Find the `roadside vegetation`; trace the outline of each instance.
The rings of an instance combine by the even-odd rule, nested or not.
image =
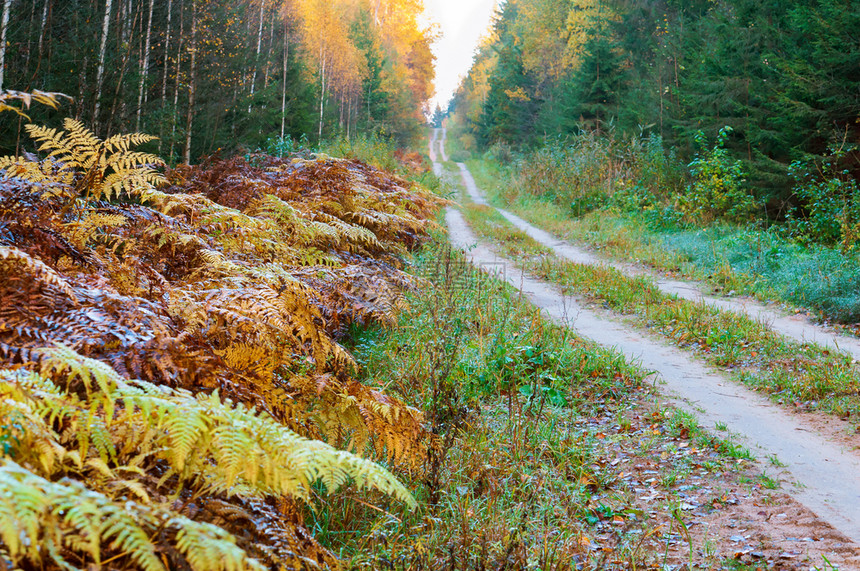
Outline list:
[[[654,403],[643,372],[614,354],[544,321],[512,288],[472,269],[458,253],[449,251],[433,217],[445,201],[416,181],[444,190],[419,158],[372,138],[338,143],[337,152],[356,154],[375,164],[396,165],[403,178],[360,162],[299,148],[283,158],[260,153],[163,170],[158,157],[132,150],[150,139],[138,133],[101,140],[78,121],[67,120],[62,131],[28,125],[27,131],[47,157],[4,157],[0,185],[0,356],[0,445],[0,561],[6,568],[62,568],[108,565],[116,569],[288,569],[352,567],[482,567],[562,569],[654,566],[675,561],[723,561],[725,552],[699,549],[690,536],[688,510],[705,519],[731,506],[729,486],[737,484],[766,502],[773,481],[746,464],[750,453],[727,438],[715,438],[698,429],[692,419]]]
[[[800,344],[786,339],[758,320],[661,292],[650,278],[642,276],[630,277],[611,267],[573,263],[560,257],[516,228],[493,208],[467,202],[464,213],[475,231],[495,244],[501,255],[513,260],[529,273],[558,285],[567,293],[581,296],[615,312],[632,316],[640,326],[649,328],[683,348],[693,350],[711,364],[729,370],[750,387],[770,394],[774,400],[804,410],[820,409],[844,418],[860,419],[860,377],[856,363],[850,356],[808,343]]]
[[[653,2],[638,0],[579,1],[561,0],[517,0],[504,4],[448,110],[447,127],[459,160],[471,159],[470,170],[496,202],[562,237],[585,241],[611,254],[698,279],[709,279],[719,292],[747,293],[809,309],[822,319],[847,324],[860,322],[860,203],[857,117],[860,113],[857,67],[858,47],[850,38],[860,16],[849,3],[827,0],[766,3],[737,0]]]
[[[507,163],[499,162],[495,152],[469,162],[470,171],[494,204],[498,204],[562,238],[586,243],[614,259],[643,263],[662,271],[708,282],[717,294],[751,294],[765,301],[780,301],[794,307],[807,308],[823,320],[846,325],[849,332],[860,317],[860,262],[853,244],[822,243],[797,230],[807,227],[799,220],[762,229],[758,224],[737,224],[710,213],[711,222],[698,206],[695,214],[685,214],[682,197],[689,180],[680,164],[671,165],[661,146],[655,159],[650,151],[638,151],[628,162],[613,163],[608,149],[599,156],[586,145],[572,144],[509,158]],[[575,161],[587,164],[596,161],[593,173],[619,172],[618,176],[602,181],[569,167]],[[842,213],[834,206],[823,218],[838,221]],[[557,152],[567,159],[555,160],[546,155]]]
[[[729,437],[719,438],[702,431],[691,416],[658,405],[645,381],[647,375],[613,352],[592,345],[564,328],[550,324],[511,287],[471,268],[460,255],[438,245],[415,255],[410,270],[422,278],[424,286],[409,295],[397,327],[371,327],[357,332],[349,346],[362,368],[362,377],[395,394],[409,395],[425,411],[433,433],[438,435],[443,445],[431,456],[425,472],[410,480],[421,508],[411,513],[384,513],[375,505],[332,498],[312,513],[313,528],[356,568],[432,569],[508,568],[571,569],[644,568],[695,561],[703,566],[718,565],[732,557],[722,548],[708,552],[690,535],[691,516],[707,519],[730,505],[732,481],[765,499],[776,484],[749,462],[749,452]]]

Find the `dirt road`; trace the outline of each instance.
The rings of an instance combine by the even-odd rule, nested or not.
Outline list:
[[[624,324],[619,317],[607,312],[586,307],[575,299],[563,295],[558,288],[525,275],[509,260],[499,257],[490,244],[479,242],[458,210],[451,208],[446,214],[451,243],[466,250],[474,264],[499,271],[503,268],[503,278],[519,289],[549,317],[574,329],[577,333],[602,345],[616,348],[627,357],[656,372],[662,392],[678,406],[694,412],[707,429],[722,422],[760,458],[775,456],[785,464],[788,477],[796,483],[789,493],[820,518],[831,525],[860,549],[860,455],[857,450],[858,442],[839,436],[839,432],[824,426],[818,417],[792,414],[738,384],[721,372],[709,367],[691,355]],[[839,347],[860,356],[860,344],[807,322],[786,317],[754,302],[709,298],[694,284],[663,279],[660,288],[688,299],[702,300],[727,310],[742,312],[760,318],[785,336]],[[560,255],[577,262],[589,264],[608,263],[583,250],[558,240],[510,213],[501,211],[505,217],[536,240],[552,248]],[[460,175],[473,201],[487,204],[464,164],[459,164]],[[444,133],[435,133],[431,145],[444,138]],[[621,263],[621,269],[627,273],[635,270]]]

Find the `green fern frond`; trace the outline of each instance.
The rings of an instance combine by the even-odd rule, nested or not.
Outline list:
[[[162,531],[161,537],[173,538],[174,547],[192,568],[199,571],[234,570],[262,570],[263,566],[237,546],[232,536],[214,525],[193,521],[163,508],[145,506],[129,501],[117,502],[72,480],[52,482],[36,475],[11,460],[3,459],[0,463],[0,541],[15,563],[28,561],[38,564],[47,560],[65,568],[72,568],[61,556],[61,551],[70,548],[90,558],[98,566],[106,554],[115,554],[112,558],[125,557],[137,568],[149,571],[163,571],[165,567],[151,538],[156,530]]]

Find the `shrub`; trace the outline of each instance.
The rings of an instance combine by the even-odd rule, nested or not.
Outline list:
[[[744,186],[745,181],[743,168],[740,161],[732,160],[724,146],[732,129],[727,126],[720,130],[714,148],[697,155],[689,165],[694,180],[680,200],[680,209],[693,222],[708,222],[716,219],[720,219],[738,223],[748,221],[755,208],[754,200]],[[704,134],[700,131],[696,136],[696,142],[703,146],[707,143]]]
[[[844,152],[839,150],[823,161],[822,165],[815,165],[806,161],[795,161],[790,165],[789,174],[795,180],[794,194],[800,203],[789,212],[789,227],[791,232],[802,241],[814,241],[829,245],[840,245],[844,252],[855,249],[860,235],[860,194],[856,179],[852,178],[847,170],[837,172],[836,164]]]

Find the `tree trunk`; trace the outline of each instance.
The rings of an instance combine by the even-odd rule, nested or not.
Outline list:
[[[169,56],[169,49],[171,36],[172,10],[172,6],[173,0],[168,0],[167,11],[167,16],[164,51],[164,65],[161,97],[163,105],[166,100],[167,88],[167,80],[169,65],[168,66]]]
[[[123,93],[124,79],[125,75],[129,68],[132,57],[132,46],[126,42],[120,63],[119,75],[111,105],[107,123],[106,124],[105,133],[109,134],[113,129],[114,120],[118,114],[120,118],[120,123],[126,116],[126,112],[127,104],[125,98],[122,97]],[[130,30],[134,28],[140,17],[140,10],[137,10],[131,22],[126,25]],[[119,113],[116,112],[119,107]]]
[[[176,131],[180,85],[182,53],[184,40],[184,13],[182,0],[180,0],[179,6],[180,18],[180,27],[175,73],[175,79],[173,103],[173,107],[171,115],[171,142],[169,154],[170,159],[172,160],[176,138]]]
[[[104,72],[107,42],[109,31],[111,13],[113,0],[106,0],[105,14],[103,22],[96,81],[96,98],[93,119],[94,129],[98,124],[98,119]]]
[[[262,36],[264,19],[265,0],[260,0],[259,26],[258,27],[257,40],[254,64],[253,62],[254,68],[250,91],[250,95],[253,96],[255,92],[256,81],[258,69],[259,59],[261,51]],[[248,110],[249,114],[251,111],[251,105],[249,102]]]
[[[27,39],[26,58],[25,56],[24,73],[25,78],[29,74],[31,57],[32,55],[32,48],[31,41],[33,36],[32,31],[35,19],[37,0],[32,0],[31,12],[26,35]],[[27,88],[29,91],[29,86]]]
[[[196,84],[195,79],[196,63],[197,41],[196,35],[197,27],[197,14],[196,12],[197,0],[192,0],[191,27],[191,58],[189,76],[189,94],[188,109],[186,127],[186,137],[184,153],[184,160],[185,164],[190,164],[191,154],[191,143]]]
[[[273,10],[270,22],[270,26],[268,44],[267,53],[264,76],[264,90],[268,87],[270,72],[270,68],[271,58],[274,41],[274,28],[276,17],[276,10]]]
[[[283,47],[283,80],[282,91],[281,120],[280,138],[283,140],[285,133],[286,108],[287,81],[289,48],[288,41],[288,33],[289,29],[286,17],[285,16],[284,24]]]
[[[35,71],[32,76],[31,82],[35,80],[38,75],[44,55],[44,40],[46,33],[48,21],[48,13],[51,0],[45,0],[43,7],[37,51],[38,57]]]
[[[150,0],[149,5],[148,20],[144,48],[144,53],[140,70],[140,80],[137,107],[135,131],[139,132],[140,130],[142,107],[145,101],[145,85],[147,80],[149,63],[152,22],[154,4],[154,0]]]
[[[325,75],[326,67],[325,54],[321,46],[320,53],[321,51],[321,79],[320,102],[320,109],[318,133],[318,144],[321,140],[323,126],[324,107],[325,91]]]
[[[165,107],[167,102],[167,79],[169,67],[169,51],[171,32],[172,10],[172,0],[168,0],[167,11],[167,18],[164,49],[163,54],[163,73],[161,95],[161,104],[162,112]],[[163,144],[163,133],[164,121],[163,116],[159,123],[159,135],[158,154],[161,155]]]
[[[6,41],[8,25],[12,0],[4,0],[3,4],[2,21],[0,24],[0,92],[3,88],[5,67],[6,61]]]

